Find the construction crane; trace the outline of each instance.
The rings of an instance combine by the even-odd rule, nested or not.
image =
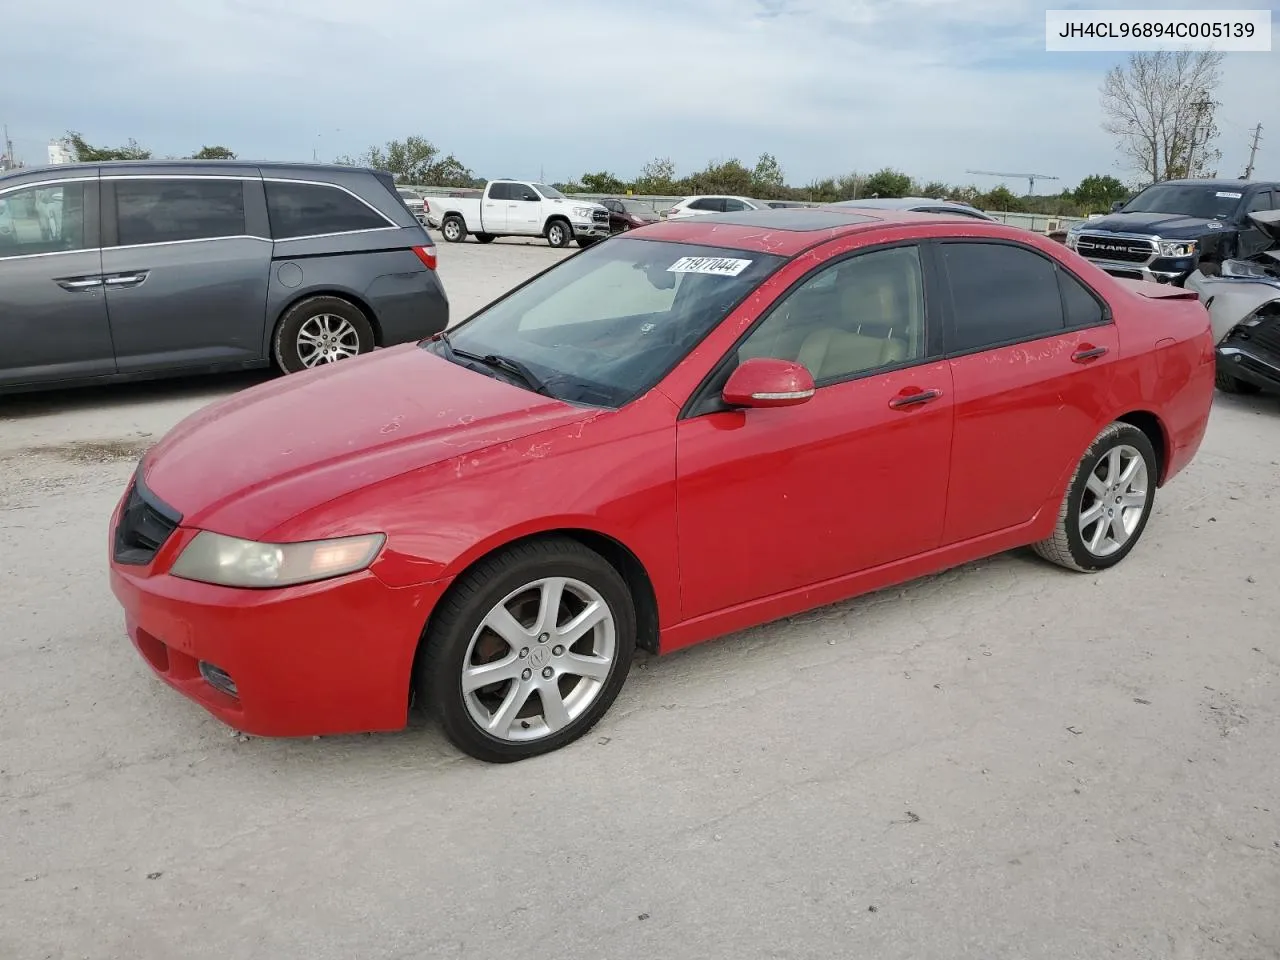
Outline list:
[[[1037,180],[1055,180],[1060,179],[1055,176],[1031,173],[1010,173],[970,170],[966,170],[966,174],[976,175],[1002,177],[1000,178],[1018,178],[1027,179],[1029,183],[1028,195],[1034,195],[1034,188]]]

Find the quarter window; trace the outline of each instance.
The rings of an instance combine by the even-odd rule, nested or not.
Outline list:
[[[0,194],[0,258],[86,249],[85,208],[85,183],[78,182],[31,186]]]
[[[1103,308],[1096,297],[1078,280],[1059,266],[1057,270],[1066,317],[1066,327],[1077,328],[1101,325],[1104,320]]]
[[[1025,248],[1008,244],[962,242],[941,244],[954,308],[954,329],[949,352],[960,353],[1020,341],[1052,336],[1065,328],[1062,295],[1059,291],[1056,266],[1047,258]]]
[[[925,355],[925,301],[919,249],[913,245],[862,253],[824,268],[786,296],[738,349],[738,361],[759,357],[783,359],[803,364],[818,383],[831,382],[922,359]]]
[[[274,236],[278,239],[285,239],[360,231],[389,227],[389,221],[349,193],[327,184],[265,181],[265,188],[269,216]]]
[[[133,180],[114,180],[115,188],[119,245],[123,246],[213,239],[245,235],[246,231],[243,180],[202,179],[180,180],[175,179]]]

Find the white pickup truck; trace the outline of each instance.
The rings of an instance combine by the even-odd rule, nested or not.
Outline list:
[[[440,229],[447,242],[463,242],[470,233],[481,243],[492,242],[496,237],[512,236],[545,237],[552,247],[567,247],[575,238],[579,245],[585,247],[609,236],[609,211],[601,204],[569,198],[547,185],[530,181],[494,180],[487,183],[480,197],[431,197],[432,219],[439,218]]]

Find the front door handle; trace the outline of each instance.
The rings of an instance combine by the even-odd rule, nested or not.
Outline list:
[[[108,275],[104,277],[102,282],[108,287],[113,289],[126,288],[140,285],[148,277],[149,271],[139,271],[137,272]]]
[[[894,397],[889,402],[889,406],[894,409],[909,408],[931,402],[942,396],[942,391],[937,389],[931,389],[907,388]]]
[[[57,279],[55,282],[65,290],[72,292],[81,292],[101,287],[104,279],[100,276],[89,276],[87,277],[74,277]]]
[[[1104,355],[1108,352],[1108,348],[1104,346],[1097,347],[1087,344],[1082,344],[1080,348],[1073,353],[1071,358],[1073,362],[1082,363],[1087,363]]]

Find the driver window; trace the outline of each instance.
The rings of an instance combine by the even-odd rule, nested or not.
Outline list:
[[[512,185],[512,198],[521,201],[529,201],[536,202],[538,199],[538,195],[529,184],[525,184],[521,183]]]
[[[785,297],[739,347],[738,361],[759,357],[783,359],[803,364],[819,384],[840,381],[881,368],[893,367],[922,359],[925,354],[925,306],[922,271],[918,248],[913,245],[866,252],[827,266]]]

